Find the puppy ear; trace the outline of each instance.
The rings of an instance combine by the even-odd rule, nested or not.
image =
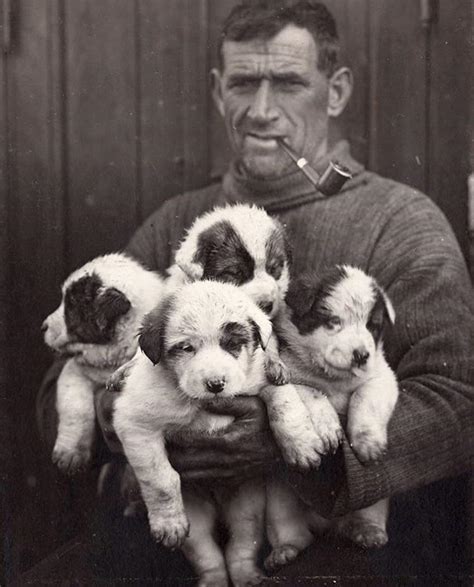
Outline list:
[[[96,311],[96,316],[97,324],[102,331],[104,331],[109,327],[111,323],[116,321],[120,317],[128,312],[131,308],[131,304],[127,297],[119,290],[114,287],[110,287],[101,292],[94,302],[94,307]]]
[[[143,320],[139,335],[139,345],[141,349],[151,362],[155,365],[161,360],[164,348],[165,334],[169,311],[172,303],[172,295],[164,300],[151,312],[146,315]]]
[[[377,286],[380,293],[382,297],[384,303],[385,311],[391,325],[394,326],[396,314],[394,308],[390,299],[384,290],[379,286]]]
[[[264,351],[267,346],[273,331],[271,322],[265,314],[258,308],[256,306],[250,314],[250,323],[255,334],[258,342]]]
[[[313,278],[310,279],[303,276],[290,281],[289,287],[285,299],[286,303],[293,312],[293,316],[301,317],[307,314],[313,305],[316,295],[317,290],[315,286],[317,280]]]

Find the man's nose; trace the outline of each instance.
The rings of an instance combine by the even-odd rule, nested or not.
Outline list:
[[[247,115],[249,119],[255,122],[267,122],[277,118],[278,114],[273,100],[270,80],[263,79],[260,84],[249,109]]]

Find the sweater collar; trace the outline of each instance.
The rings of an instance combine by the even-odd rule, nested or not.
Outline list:
[[[227,202],[251,202],[263,207],[268,211],[276,212],[303,204],[315,200],[328,198],[317,190],[300,170],[295,167],[295,170],[283,176],[269,180],[250,178],[243,173],[235,161],[233,161],[223,179],[223,199]],[[354,177],[345,184],[341,192],[351,188],[360,181],[360,176],[364,169],[362,165],[353,159],[350,153],[349,143],[341,139],[325,156],[314,162],[314,168],[320,174],[324,171],[330,161],[337,161],[349,169]]]

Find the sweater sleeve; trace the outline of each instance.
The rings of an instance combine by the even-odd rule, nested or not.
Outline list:
[[[460,249],[447,221],[438,208],[422,194],[401,192],[394,198],[371,261],[370,272],[378,278],[393,301],[397,316],[394,328],[385,339],[386,357],[398,376],[400,392],[399,399],[389,426],[389,451],[381,464],[362,466],[347,443],[343,449],[346,482],[340,486],[332,513],[337,516],[348,510],[359,509],[385,496],[407,491],[443,478],[456,475],[469,469],[474,450],[474,355],[474,312],[472,287]]]

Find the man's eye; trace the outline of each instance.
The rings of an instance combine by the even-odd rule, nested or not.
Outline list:
[[[238,79],[229,82],[228,87],[230,89],[244,90],[253,88],[257,85],[257,81],[252,79]]]

